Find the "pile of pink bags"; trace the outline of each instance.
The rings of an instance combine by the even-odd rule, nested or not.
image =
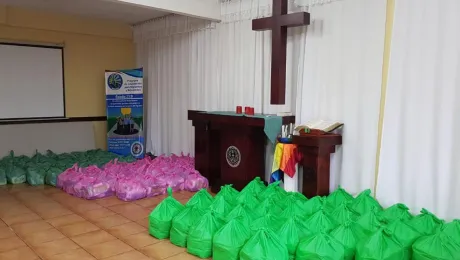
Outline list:
[[[58,176],[57,186],[69,194],[89,200],[103,198],[115,195],[120,199],[126,201],[131,201],[164,194],[169,186],[175,191],[185,190],[192,191],[197,191],[203,188],[207,188],[209,184],[207,179],[201,175],[194,168],[194,159],[189,156],[180,155],[182,156],[173,155],[171,156],[161,156],[154,159],[147,158],[131,163],[122,163],[115,160],[108,163],[103,167],[91,166],[84,168],[80,168],[76,164]]]

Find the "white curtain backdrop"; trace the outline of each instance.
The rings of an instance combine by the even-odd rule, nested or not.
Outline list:
[[[146,113],[148,134],[146,138],[147,150],[157,154],[186,152],[194,153],[193,127],[187,117],[187,109],[210,110],[234,110],[237,105],[253,106],[258,113],[294,112],[298,80],[304,72],[298,68],[303,68],[303,51],[305,47],[306,27],[292,28],[288,33],[287,83],[286,105],[270,106],[270,84],[271,32],[252,32],[252,19],[271,15],[271,0],[242,0],[222,3],[223,23],[215,23],[179,16],[170,16],[135,26],[135,38],[137,46],[137,64],[145,68],[147,100]],[[308,7],[298,7],[292,4],[291,11],[300,11]]]
[[[304,58],[303,78],[298,85],[296,117],[299,124],[314,119],[338,120],[346,124],[343,129],[343,146],[336,151],[331,157],[331,189],[335,189],[339,184],[350,192],[356,193],[366,189],[374,189],[380,100],[381,96],[382,68],[385,31],[386,9],[386,0],[350,0],[348,1],[326,1],[332,3],[324,5],[314,6],[310,9],[313,22],[308,28]],[[316,2],[313,0],[295,0],[299,2]]]
[[[435,213],[440,217],[450,219],[460,216],[460,176],[460,152],[458,148],[460,144],[460,101],[460,16],[460,1],[456,0],[433,1],[429,0],[405,0],[396,1],[388,84],[387,88],[382,145],[377,190],[377,198],[386,206],[399,202],[407,204],[415,213],[424,207]]]

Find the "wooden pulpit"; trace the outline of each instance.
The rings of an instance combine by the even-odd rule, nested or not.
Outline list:
[[[256,177],[260,177],[264,180],[265,170],[265,152],[266,136],[264,132],[265,120],[259,117],[212,114],[201,111],[188,110],[188,118],[192,123],[195,128],[195,167],[202,175],[208,179],[213,192],[219,192],[221,185],[233,184],[233,187],[240,190]],[[282,118],[282,124],[289,124],[295,122],[295,116],[287,116]]]
[[[336,145],[342,145],[342,136],[337,134],[310,134],[312,135],[293,136],[293,143],[298,146],[298,150],[302,155],[303,157],[299,165],[303,167],[303,184],[302,193],[309,198],[319,195],[320,196],[325,196],[329,194],[330,180],[330,155],[335,152]]]

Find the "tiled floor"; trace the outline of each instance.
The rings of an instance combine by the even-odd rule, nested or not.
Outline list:
[[[148,215],[164,196],[152,198],[127,203],[119,200],[115,197],[92,201],[88,201],[71,196],[58,189],[49,186],[33,187],[26,185],[0,186],[0,260],[32,260],[36,259],[57,260],[86,260],[95,259],[118,260],[136,260],[153,259],[184,260],[199,259],[186,253],[184,248],[180,248],[173,245],[167,240],[160,241],[148,235]],[[193,194],[188,192],[175,193],[176,198],[184,204]]]

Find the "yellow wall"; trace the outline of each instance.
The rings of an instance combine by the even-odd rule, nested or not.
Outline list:
[[[390,58],[391,44],[393,25],[394,20],[395,0],[387,0],[386,21],[385,36],[384,53],[384,57],[382,69],[382,79],[381,92],[380,111],[379,115],[378,136],[377,150],[375,170],[375,174],[374,197],[376,194],[377,190],[377,185],[379,170],[379,163],[381,146],[383,126],[384,112],[385,103],[386,97],[386,91],[387,87],[389,66]]]
[[[104,70],[112,69],[132,68],[135,64],[135,50],[130,26],[117,22],[43,12],[3,6],[0,5],[0,40],[16,41],[20,42],[53,43],[64,44],[65,99],[66,103],[66,117],[106,116],[105,105]],[[95,122],[94,127],[97,148],[106,148],[106,129],[105,122]]]

